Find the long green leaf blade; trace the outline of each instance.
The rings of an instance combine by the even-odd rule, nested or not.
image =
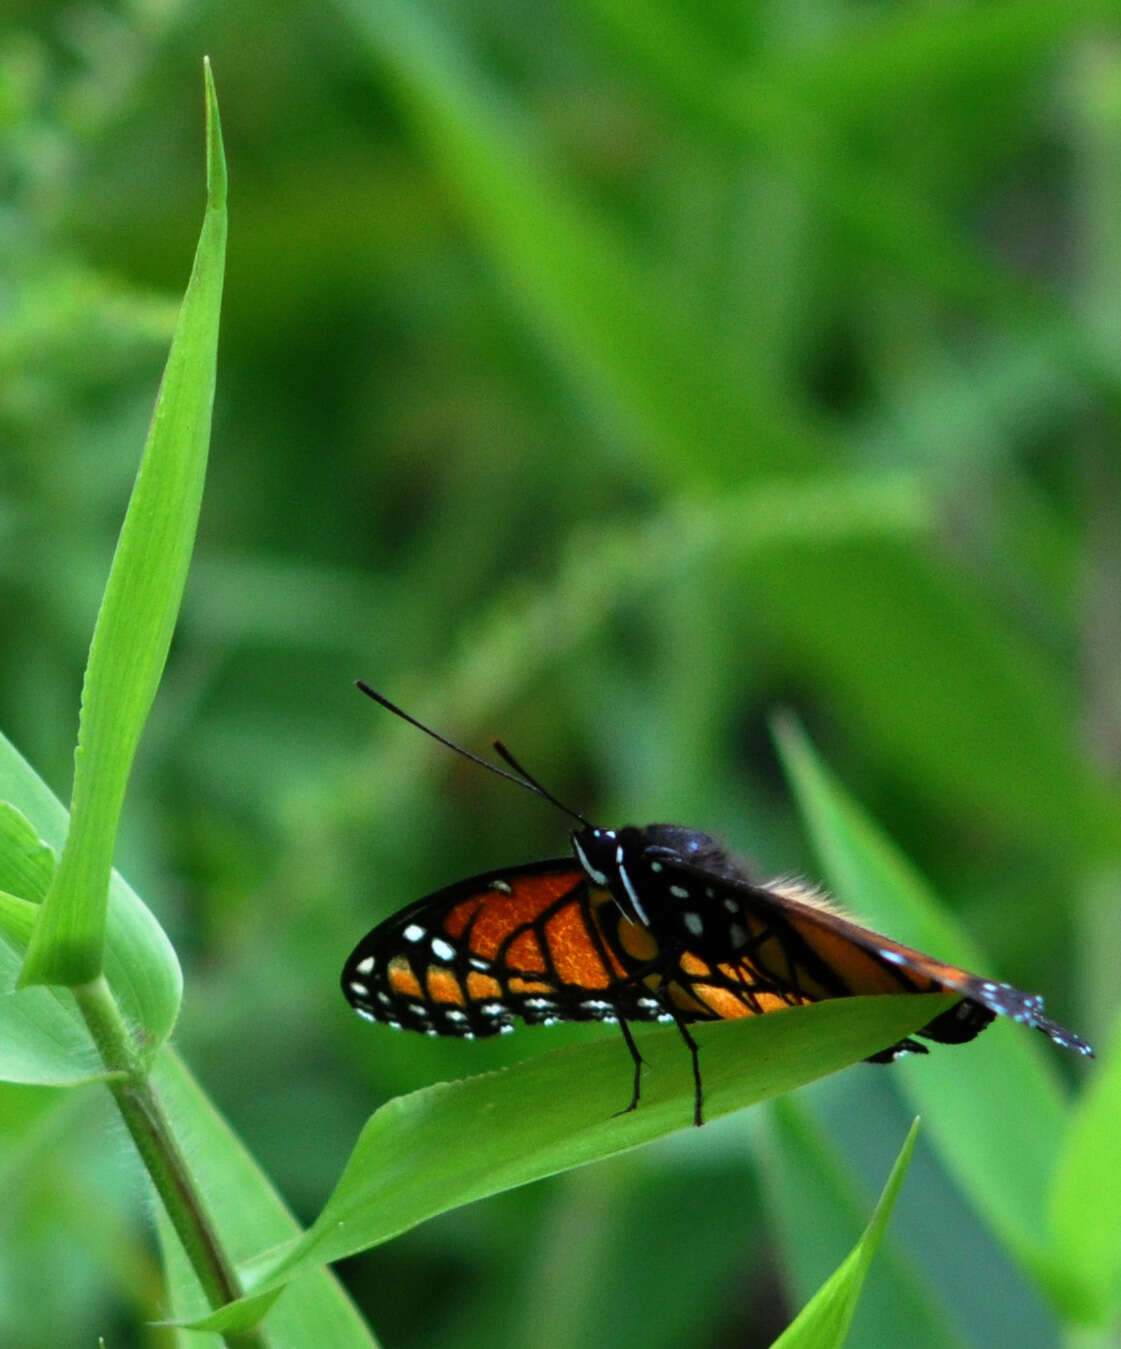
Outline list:
[[[1066,1109],[1048,1051],[1041,1038],[1001,1018],[968,1046],[937,1049],[921,1061],[901,1061],[894,1070],[912,1104],[921,1114],[943,1163],[1020,1264],[1047,1286],[1050,1266],[1042,1231],[1048,1185],[1065,1125]],[[861,919],[940,958],[952,960],[983,973],[992,973],[911,867],[820,763],[804,733],[790,720],[778,727],[779,748],[827,877],[837,896]]]
[[[21,984],[55,983],[71,986],[93,980],[102,970],[108,891],[119,818],[135,752],[165,663],[190,560],[205,476],[214,388],[226,235],[226,178],[216,97],[207,65],[207,205],[191,278],[184,298],[149,433],[95,627],[83,687],[71,809],[71,826],[50,893],[42,906],[21,975]]]
[[[1121,1020],[1096,1073],[1074,1108],[1068,1131],[1062,1141],[1050,1196],[1049,1229],[1054,1292],[1060,1305],[1073,1320],[1103,1327],[1116,1319],[1121,1308],[1121,1070]]]
[[[599,1160],[669,1133],[692,1128],[692,1072],[675,1027],[643,1034],[640,1047],[651,1066],[638,1109],[617,1114],[628,1083],[628,1066],[621,1042],[603,1041],[553,1051],[501,1072],[432,1087],[389,1102],[370,1118],[328,1203],[302,1241],[279,1261],[265,1267],[255,1293],[266,1290],[311,1262],[332,1261],[377,1244],[449,1209],[570,1168]],[[948,998],[877,997],[834,1000],[759,1017],[696,1027],[704,1077],[706,1118],[712,1119],[789,1090],[863,1058],[928,1020]],[[231,1323],[223,1311],[223,1326],[252,1324],[253,1316]]]

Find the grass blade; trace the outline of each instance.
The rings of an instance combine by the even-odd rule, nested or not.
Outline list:
[[[226,235],[226,179],[216,98],[207,65],[207,205],[191,278],[186,290],[145,449],[119,539],[91,643],[82,696],[69,831],[51,890],[42,905],[20,978],[21,984],[54,983],[71,986],[92,981],[102,970],[108,891],[120,812],[137,745],[163,670],[190,560],[205,475],[213,399]]]
[[[1058,1142],[1065,1129],[1066,1106],[1043,1039],[1000,1018],[971,1045],[934,1050],[927,1059],[901,1062],[893,1069],[913,1106],[920,1111],[943,1164],[1020,1264],[1047,1288],[1051,1263],[1042,1233],[1048,1182],[1057,1161]],[[776,729],[780,751],[830,885],[840,900],[865,922],[931,953],[985,973],[992,972],[907,862],[825,770],[803,732],[791,719]]]
[[[840,1349],[847,1335],[868,1270],[881,1242],[915,1145],[919,1124],[916,1118],[910,1129],[864,1234],[851,1253],[774,1343],[773,1349]]]

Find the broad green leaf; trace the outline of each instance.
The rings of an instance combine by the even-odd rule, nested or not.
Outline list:
[[[1055,1298],[1071,1319],[1101,1327],[1115,1321],[1121,1308],[1121,1020],[1114,1029],[1109,1048],[1075,1107],[1061,1147],[1050,1196],[1050,1254]]]
[[[16,988],[17,976],[27,948],[38,906],[53,867],[54,850],[66,836],[66,811],[14,748],[0,735],[0,798],[8,798],[0,807],[0,876],[8,893],[0,895],[0,1080],[37,1084],[72,1084],[103,1076],[103,1070],[71,996],[64,989]],[[142,1053],[151,1055],[172,1031],[182,997],[182,977],[174,951],[156,920],[116,872],[111,879],[105,974]]]
[[[102,1079],[108,1076],[69,991],[58,987],[15,988],[16,981],[39,906],[0,890],[0,1081],[30,1085],[72,1085]]]
[[[774,1343],[773,1349],[840,1349],[846,1338],[868,1270],[879,1246],[914,1148],[919,1122],[915,1119],[890,1174],[867,1228],[855,1248]],[[909,1324],[906,1341],[913,1343]]]
[[[41,839],[25,815],[11,802],[0,800],[0,888],[37,904],[45,897],[55,870],[55,856],[50,846]]]
[[[200,1088],[170,1046],[158,1056],[151,1081],[188,1156],[191,1171],[223,1249],[237,1262],[299,1236],[299,1225],[260,1168]],[[315,1343],[336,1349],[376,1349],[376,1342],[335,1277],[325,1269],[313,1268],[292,1283],[274,1308],[276,1292],[247,1300],[260,1315],[268,1313],[262,1331],[264,1349],[302,1349]],[[168,1277],[172,1314],[180,1321],[202,1316],[207,1310],[205,1300],[173,1228],[160,1205],[157,1212]],[[192,1335],[186,1343],[206,1343]]]
[[[762,1114],[757,1140],[761,1176],[786,1279],[785,1286],[795,1301],[812,1297],[810,1292],[821,1284],[830,1265],[857,1241],[867,1209],[866,1198],[853,1176],[850,1163],[811,1115],[799,1096],[793,1095],[774,1101]],[[886,1275],[866,1294],[861,1310],[861,1330],[865,1344],[893,1344],[900,1325],[907,1325],[907,1349],[967,1349],[952,1314],[910,1256],[890,1240],[878,1255]]]
[[[21,975],[21,984],[55,983],[71,986],[93,980],[102,970],[109,887],[119,818],[135,752],[164,667],[189,564],[205,475],[214,387],[226,233],[226,179],[216,98],[207,65],[207,206],[192,273],[184,298],[144,452],[119,539],[91,643],[82,696],[69,830],[51,890],[42,906]]]
[[[1052,1062],[1059,1049],[1047,1046],[1038,1034],[1000,1018],[975,1041],[967,1046],[933,1047],[930,1056],[898,1063],[893,1069],[913,1106],[920,1112],[943,1164],[1019,1262],[1046,1286],[1049,1262],[1043,1230],[1047,1191],[1065,1125],[1066,1109]],[[777,728],[781,753],[827,878],[837,896],[855,916],[891,936],[991,977],[997,975],[958,929],[908,863],[826,771],[802,731],[788,719]]]
[[[672,1132],[692,1128],[693,1087],[690,1063],[675,1027],[644,1033],[640,1047],[651,1067],[644,1079],[642,1101],[635,1111],[618,1114],[629,1087],[629,1061],[620,1040],[601,1041],[550,1052],[501,1072],[431,1087],[389,1102],[370,1118],[329,1201],[305,1237],[279,1260],[258,1262],[262,1277],[253,1291],[265,1291],[311,1262],[332,1261],[382,1242],[433,1216],[488,1195],[612,1155]],[[804,1084],[863,1058],[918,1027],[951,1001],[945,998],[846,998],[742,1020],[695,1027],[704,1079],[706,1118],[712,1119]],[[253,1322],[248,1318],[222,1324],[242,1327]]]

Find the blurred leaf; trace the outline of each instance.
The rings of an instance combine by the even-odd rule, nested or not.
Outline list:
[[[197,251],[143,454],[91,642],[79,720],[70,826],[51,890],[42,904],[19,982],[73,985],[92,981],[102,970],[109,887],[120,813],[136,749],[163,670],[190,561],[205,476],[214,388],[226,234],[226,178],[216,97],[207,64],[207,206]]]
[[[741,363],[723,354],[711,335],[693,330],[602,217],[583,202],[461,48],[446,12],[413,3],[336,0],[345,17],[387,73],[407,117],[494,262],[524,305],[529,323],[545,329],[600,397],[605,390],[624,421],[641,431],[641,472],[688,490],[724,488],[767,473],[799,474],[836,461],[845,445],[759,376],[763,362]],[[1112,854],[1121,839],[1121,803],[1081,758],[1065,672],[1026,644],[965,578],[942,572],[932,558],[881,539],[836,552],[809,546],[788,557],[764,559],[752,572],[750,587],[797,661],[857,712],[871,705],[881,710],[868,729],[871,742],[934,796],[954,791],[990,819],[1044,840],[1059,855]],[[991,268],[959,255],[947,266],[947,232],[924,228],[921,204],[895,211],[894,240],[910,260],[927,254],[927,271],[960,277],[955,289],[973,294],[993,289]],[[764,124],[777,119],[776,136],[803,131],[814,117],[758,96]],[[877,180],[852,194],[870,226],[882,222],[881,200],[890,203],[893,186]],[[693,44],[675,39],[662,47],[701,88],[712,82],[707,70],[697,71]],[[1005,319],[1016,317],[1030,286],[1016,278],[994,284]],[[1042,323],[1055,327],[1055,346],[1078,345],[1079,326],[1044,309]],[[805,145],[796,133],[793,158],[800,163]],[[853,640],[860,632],[875,632],[875,642]],[[1114,387],[1113,369],[1097,374]]]
[[[1041,1038],[1000,1018],[974,1042],[960,1047],[935,1046],[928,1059],[900,1062],[893,1067],[911,1103],[920,1112],[945,1168],[1023,1266],[1046,1286],[1050,1259],[1042,1228],[1047,1192],[1065,1125],[1066,1109],[1049,1058],[1058,1051],[1044,1047]],[[959,932],[912,868],[824,768],[803,732],[791,718],[776,727],[780,752],[831,888],[855,916],[894,937],[947,960],[985,970],[969,940]]]
[[[705,42],[697,16],[683,17],[677,6],[650,0],[640,10],[608,0],[584,0],[584,6],[607,30],[627,57],[644,71],[652,87],[710,127],[765,156],[793,179],[824,218],[837,217],[879,261],[888,260],[933,289],[1049,347],[1050,354],[1116,393],[1118,377],[1110,354],[1098,352],[1072,316],[994,252],[985,253],[968,240],[952,219],[938,214],[928,193],[909,192],[870,158],[855,158],[845,133],[851,120],[892,116],[902,97],[911,106],[944,86],[1030,67],[1064,38],[1074,38],[1094,16],[1107,12],[1110,0],[1073,0],[1062,8],[1042,3],[944,13],[924,11],[888,15],[873,28],[861,23],[795,55],[783,45],[778,55],[735,61]]]
[[[862,1290],[865,1277],[880,1244],[913,1151],[919,1123],[916,1118],[906,1138],[864,1234],[849,1256],[799,1313],[795,1319],[774,1343],[773,1349],[840,1349],[845,1340]],[[915,1344],[915,1326],[907,1321],[907,1344]]]
[[[794,1298],[808,1298],[840,1251],[853,1243],[861,1228],[866,1201],[845,1160],[822,1129],[813,1122],[796,1095],[775,1101],[763,1117],[759,1151],[765,1191],[775,1224],[786,1276],[786,1288]],[[893,1242],[889,1242],[880,1256],[885,1275],[867,1293],[860,1307],[862,1341],[869,1344],[890,1344],[902,1325],[907,1326],[908,1349],[966,1349],[952,1314],[926,1282],[912,1260]]]
[[[277,1262],[265,1267],[259,1292],[313,1261],[332,1261],[386,1240],[431,1217],[473,1200],[614,1154],[692,1125],[693,1089],[691,1066],[675,1027],[643,1034],[639,1045],[652,1066],[636,1111],[617,1113],[628,1079],[619,1042],[605,1041],[553,1051],[501,1072],[432,1087],[391,1101],[370,1118],[331,1198],[305,1237]],[[704,1078],[705,1117],[710,1120],[816,1079],[862,1058],[921,1025],[950,1000],[921,997],[843,998],[742,1020],[695,1027]],[[251,1314],[231,1324],[243,1326],[254,1322]]]
[[[336,0],[336,6],[365,48],[385,68],[417,135],[454,191],[499,274],[508,278],[529,322],[588,383],[595,397],[610,399],[621,422],[639,440],[658,444],[658,459],[647,461],[647,471],[670,467],[677,478],[692,482],[738,458],[745,441],[751,444],[756,468],[791,474],[810,466],[809,444],[823,451],[833,439],[823,426],[811,424],[789,400],[780,400],[754,367],[718,347],[710,332],[698,331],[670,289],[660,285],[627,244],[561,174],[499,91],[480,77],[458,45],[446,10],[400,0]]]
[[[674,500],[639,524],[600,521],[573,532],[549,586],[529,590],[518,584],[503,592],[475,619],[460,646],[463,651],[440,668],[430,691],[412,689],[409,706],[454,708],[460,725],[483,722],[492,707],[510,698],[548,668],[601,640],[611,627],[619,604],[643,596],[650,598],[694,569],[735,561],[754,567],[762,554],[785,558],[810,545],[820,549],[870,537],[922,537],[933,524],[922,481],[905,474],[823,475],[800,481],[765,481],[709,500]],[[417,761],[413,744],[397,737],[380,743],[373,755],[364,746],[350,777],[350,813],[365,821],[381,802],[396,809],[400,785],[437,760]],[[389,788],[384,799],[378,784]]]
[[[224,1250],[236,1261],[294,1239],[301,1229],[270,1182],[170,1047],[158,1056],[152,1082],[172,1122],[176,1136],[184,1141],[192,1172]],[[288,1287],[276,1306],[277,1293],[247,1299],[259,1314],[268,1313],[262,1332],[265,1349],[301,1349],[317,1343],[336,1349],[376,1349],[376,1342],[337,1280],[327,1269],[310,1269]],[[158,1210],[159,1229],[168,1275],[172,1313],[179,1322],[203,1315],[208,1306],[177,1237],[161,1206]]]
[[[1056,1298],[1068,1316],[1078,1322],[1104,1326],[1116,1320],[1121,1309],[1121,1073],[1121,1021],[1117,1022],[1107,1051],[1075,1107],[1061,1145],[1050,1194],[1049,1250],[1052,1282]]]

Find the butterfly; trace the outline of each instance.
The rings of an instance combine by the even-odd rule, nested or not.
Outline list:
[[[362,692],[458,753],[538,794],[576,820],[569,857],[524,863],[463,880],[406,906],[362,938],[342,969],[342,991],[359,1015],[391,1026],[468,1039],[512,1032],[515,1017],[533,1025],[586,1020],[618,1023],[633,1063],[632,1096],[622,1114],[639,1105],[643,1061],[629,1023],[655,1020],[676,1025],[692,1058],[695,1125],[703,1124],[703,1087],[698,1046],[688,1027],[695,1022],[740,1018],[837,997],[910,993],[958,993],[962,999],[914,1033],[932,1041],[953,1044],[970,1041],[1000,1013],[1033,1027],[1061,1046],[1092,1057],[1090,1044],[1043,1015],[1043,998],[970,973],[858,925],[817,893],[787,879],[759,885],[721,844],[703,832],[668,823],[616,829],[596,827],[540,786],[498,741],[494,746],[513,774],[445,739],[360,682]],[[868,1062],[887,1063],[904,1054],[928,1052],[921,1042],[909,1036],[871,1056]]]

